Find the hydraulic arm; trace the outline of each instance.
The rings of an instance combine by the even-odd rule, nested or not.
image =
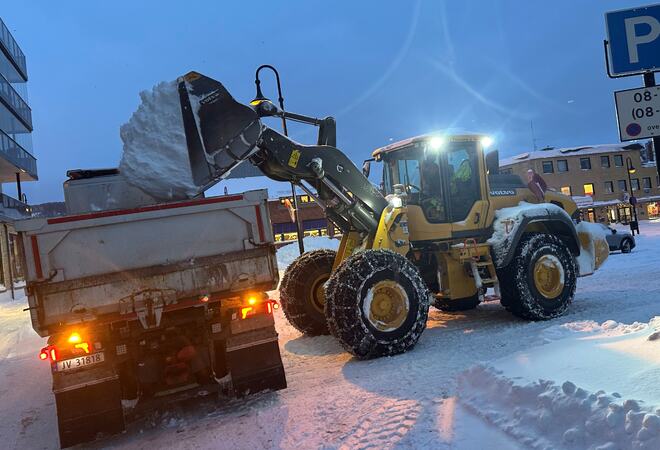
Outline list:
[[[231,170],[246,160],[255,165],[267,176],[275,180],[293,182],[311,195],[325,211],[327,216],[344,232],[354,230],[370,234],[376,233],[381,214],[387,205],[387,201],[345,154],[333,145],[335,141],[334,122],[331,118],[318,119],[282,111],[268,101],[263,101],[253,106],[244,105],[236,101],[221,83],[192,71],[179,79],[179,91],[188,150],[194,180],[201,190],[206,189],[228,175]],[[302,145],[262,124],[261,117],[285,117],[297,121],[320,126],[318,145]]]

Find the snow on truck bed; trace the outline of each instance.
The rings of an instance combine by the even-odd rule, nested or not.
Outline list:
[[[402,355],[370,361],[354,361],[330,336],[303,337],[286,322],[280,309],[276,311],[276,322],[289,387],[285,390],[232,401],[208,398],[159,410],[131,426],[125,434],[98,441],[94,447],[151,449],[155,447],[217,449],[292,448],[363,448],[504,449],[541,448],[572,449],[657,448],[656,409],[660,408],[660,340],[651,339],[658,322],[651,319],[660,312],[660,223],[641,223],[637,246],[631,254],[614,253],[595,275],[579,279],[575,301],[565,316],[548,322],[528,322],[516,319],[495,303],[484,303],[474,311],[446,313],[431,309],[427,328],[414,350]],[[37,353],[44,342],[29,329],[29,318],[20,301],[11,302],[6,292],[0,295],[0,431],[5,448],[57,448],[55,413],[47,364],[38,360]],[[298,256],[295,242],[278,250],[280,270]],[[336,247],[339,242],[324,238],[305,238],[306,248]]]

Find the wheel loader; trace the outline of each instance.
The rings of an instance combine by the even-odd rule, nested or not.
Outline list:
[[[343,235],[338,251],[320,250],[304,253],[287,268],[280,285],[280,301],[286,317],[295,328],[308,335],[332,334],[348,352],[361,359],[392,355],[412,349],[425,328],[430,305],[449,312],[475,308],[491,288],[508,311],[526,320],[547,320],[561,315],[573,301],[577,277],[592,274],[608,256],[606,240],[588,223],[580,222],[578,209],[570,197],[549,190],[540,196],[517,176],[498,173],[497,151],[486,153],[487,136],[434,134],[412,138],[375,150],[361,170],[336,147],[335,124],[333,118],[316,118],[281,110],[267,99],[258,98],[249,105],[238,103],[220,82],[193,71],[177,80],[193,178],[201,190],[218,182],[239,164],[249,161],[271,179],[294,183],[312,197]],[[317,145],[305,145],[294,141],[261,122],[269,116],[319,126]],[[371,161],[383,162],[383,178],[379,189],[367,179]]]

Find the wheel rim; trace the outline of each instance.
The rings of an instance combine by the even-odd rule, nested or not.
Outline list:
[[[630,245],[628,241],[625,241],[622,248],[622,251],[627,252],[630,250]]]
[[[312,306],[319,312],[324,315],[325,299],[325,284],[329,278],[328,274],[321,274],[316,278],[312,284],[311,299]]]
[[[380,331],[387,332],[398,329],[405,321],[408,315],[410,308],[408,297],[403,287],[394,281],[384,280],[373,285],[368,291],[364,301],[363,310],[365,316],[371,325]]]
[[[560,295],[564,287],[564,270],[562,265],[558,258],[552,255],[542,255],[536,262],[534,266],[533,273],[534,283],[537,290],[543,297],[550,299],[555,298]]]

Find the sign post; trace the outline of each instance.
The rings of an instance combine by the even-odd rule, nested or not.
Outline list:
[[[652,138],[657,170],[660,177],[660,128],[653,128],[660,124],[660,89],[656,88],[654,72],[660,70],[660,4],[643,7],[607,12],[605,18],[608,38],[605,42],[607,73],[612,78],[635,75],[643,75],[645,89],[615,92],[620,137],[622,141],[645,138]]]

